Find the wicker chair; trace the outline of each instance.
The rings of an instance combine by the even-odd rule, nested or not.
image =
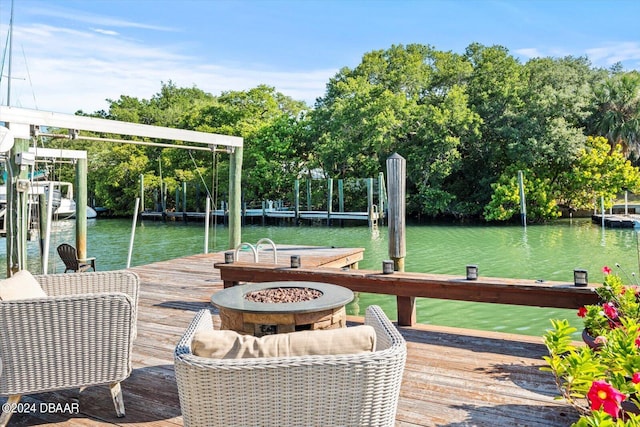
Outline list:
[[[104,384],[109,384],[117,415],[123,417],[125,413],[120,384],[131,373],[131,359],[133,340],[136,334],[136,324],[139,280],[137,275],[123,270],[113,271],[66,274],[34,275],[48,296],[43,298],[4,301],[0,301],[0,396],[8,397],[7,403],[18,403],[23,395]],[[12,412],[3,412],[0,418],[0,426],[6,426]]]
[[[211,359],[194,356],[191,351],[191,344],[194,333],[200,329],[213,329],[210,312],[204,309],[197,314],[177,346],[175,352],[175,369],[184,426],[324,426],[393,426],[406,357],[406,342],[379,307],[371,306],[366,310],[365,323],[374,327],[377,339],[376,352],[349,355],[238,359]]]

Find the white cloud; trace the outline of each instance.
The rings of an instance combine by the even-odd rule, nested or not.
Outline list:
[[[269,69],[260,65],[224,64],[201,58],[182,54],[179,45],[151,45],[123,38],[114,31],[90,29],[86,31],[38,24],[14,30],[14,45],[11,98],[11,105],[58,112],[71,113],[80,110],[92,112],[109,108],[106,99],[117,99],[122,95],[145,99],[149,99],[161,89],[161,83],[171,81],[180,87],[196,87],[217,96],[221,91],[246,90],[261,84],[272,86],[284,94],[312,105],[316,98],[323,95],[326,83],[338,70],[311,70],[307,72],[291,72]],[[0,97],[1,103],[6,104],[6,79],[3,79]],[[17,55],[23,49],[25,54]]]
[[[119,35],[119,33],[115,31],[110,30],[98,29],[93,29],[95,32],[106,35],[115,36]]]
[[[545,56],[536,48],[521,48],[523,49],[518,49],[514,50],[515,53],[525,58],[529,59],[534,58],[541,57]]]
[[[600,47],[587,49],[587,54],[593,63],[599,63],[610,66],[618,62],[628,62],[638,64],[640,63],[640,42],[622,42],[620,43],[610,43]]]

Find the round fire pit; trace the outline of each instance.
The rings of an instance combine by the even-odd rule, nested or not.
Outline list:
[[[326,283],[285,281],[287,282],[268,282],[242,285],[224,289],[211,296],[212,304],[219,309],[222,329],[229,329],[238,332],[258,336],[304,330],[331,329],[346,326],[346,314],[345,305],[353,300],[353,292],[346,288]]]

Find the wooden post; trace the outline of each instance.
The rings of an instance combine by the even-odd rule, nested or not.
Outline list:
[[[18,165],[16,161],[16,154],[23,153],[28,151],[29,139],[15,138],[15,142],[13,147],[9,153],[9,158],[7,161],[7,207],[5,215],[5,220],[7,255],[7,277],[11,277],[16,272],[26,268],[27,262],[27,249],[26,251],[28,228],[28,188],[20,187],[22,191],[18,190],[18,180],[28,183],[28,167]]]
[[[183,220],[184,224],[187,224],[188,220],[187,207],[187,184],[186,182],[182,182],[182,212]]]
[[[229,175],[229,249],[235,249],[241,242],[241,183],[242,171],[243,151],[243,147],[236,147],[230,156]]]
[[[300,187],[300,183],[299,179],[296,179],[294,183],[294,215],[296,224],[297,224],[300,214],[300,193],[299,195]]]
[[[395,153],[387,159],[387,183],[389,198],[388,204],[389,214],[388,222],[389,238],[389,256],[394,262],[394,270],[402,272],[404,269],[404,262],[406,255],[406,226],[405,222],[406,208],[406,161],[400,154]],[[398,324],[402,326],[413,326],[416,322],[416,318],[415,297],[403,297],[397,296]]]
[[[162,181],[161,182],[161,194],[162,214],[163,220],[166,221],[167,213],[167,194],[168,188],[167,184]]]
[[[182,210],[186,215],[187,209],[187,182],[183,182],[182,185]]]
[[[140,202],[139,213],[145,212],[144,211],[144,205],[145,201],[144,196],[144,175],[140,173]]]
[[[312,210],[312,191],[311,180],[309,179],[308,178],[306,182],[307,190],[307,210],[310,211]]]
[[[382,219],[384,217],[385,207],[384,174],[383,172],[379,172],[378,177],[378,209],[379,215],[380,215]]]
[[[373,178],[366,178],[367,198],[367,202],[368,222],[369,228],[373,228],[373,217],[374,213],[373,206]]]
[[[339,212],[344,212],[344,180],[339,178],[338,182],[339,208]]]
[[[328,192],[327,195],[327,225],[330,226],[331,224],[332,205],[333,187],[333,180],[332,178],[328,178],[327,183],[327,188]]]
[[[88,167],[86,158],[82,159],[77,159],[76,163],[75,190],[76,214],[75,212],[76,230],[76,247],[79,260],[80,259],[87,259],[87,206],[88,202],[87,193],[87,175]]]
[[[525,194],[524,187],[523,174],[520,169],[518,172],[518,183],[519,189],[520,203],[521,219],[522,225],[526,227],[526,215],[527,217],[526,208]]]

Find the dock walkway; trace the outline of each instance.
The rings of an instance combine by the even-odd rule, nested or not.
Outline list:
[[[558,391],[549,373],[540,371],[546,351],[540,338],[535,337],[425,325],[398,328],[407,341],[408,355],[396,421],[396,427],[437,426],[459,427],[466,426],[513,426],[542,427],[567,426],[577,419],[577,414],[569,405],[554,399]],[[219,328],[219,318],[209,302],[211,294],[224,288],[219,273],[212,265],[225,261],[223,253],[197,255],[130,268],[141,277],[138,329],[138,335],[134,345],[133,372],[122,384],[127,417],[117,419],[107,386],[90,387],[78,394],[77,389],[22,397],[24,402],[42,403],[60,403],[79,402],[80,414],[51,413],[14,414],[9,426],[51,425],[62,426],[182,426],[182,420],[173,368],[173,351],[176,343],[197,311],[203,308],[213,309],[215,325]],[[294,249],[308,261],[311,257],[302,246]],[[362,323],[361,317],[348,317],[351,323]],[[339,255],[340,249],[328,248],[334,256]],[[322,265],[324,259],[316,252],[317,262]],[[264,253],[265,260],[269,260],[269,253]]]

